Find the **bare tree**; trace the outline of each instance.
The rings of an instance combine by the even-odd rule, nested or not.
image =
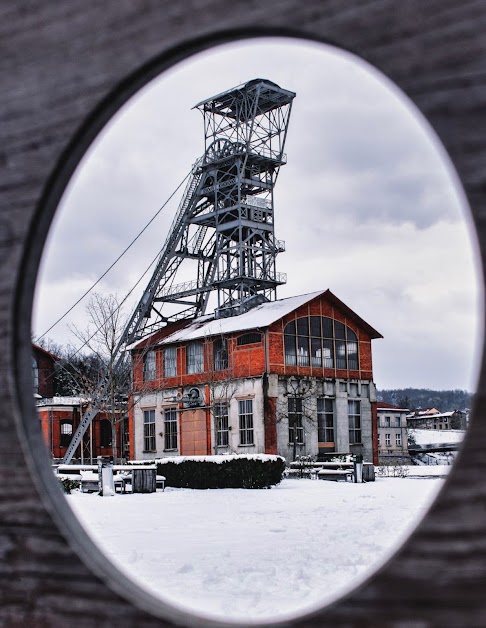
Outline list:
[[[277,422],[287,419],[289,430],[289,443],[292,447],[292,461],[296,461],[298,446],[305,443],[305,425],[307,421],[314,425],[317,421],[315,400],[316,398],[316,389],[315,382],[308,378],[303,378],[292,376],[282,380],[285,382],[286,392],[279,399],[277,409]]]
[[[117,442],[117,425],[126,417],[127,409],[127,397],[130,378],[130,368],[128,358],[117,364],[117,357],[115,351],[125,327],[126,318],[116,295],[104,295],[95,292],[91,297],[86,308],[88,319],[88,324],[85,330],[81,330],[74,326],[69,327],[72,332],[90,352],[89,356],[83,356],[84,366],[87,361],[90,368],[76,371],[81,378],[78,382],[85,391],[87,395],[91,396],[95,394],[102,380],[106,377],[108,383],[103,401],[100,410],[106,413],[111,425],[111,439],[114,462],[118,459]]]
[[[205,339],[205,355],[207,367],[207,377],[206,384],[208,388],[210,412],[214,429],[214,450],[217,454],[219,449],[229,447],[229,413],[231,401],[237,391],[237,380],[234,375],[234,368],[228,348],[228,340],[223,334]]]

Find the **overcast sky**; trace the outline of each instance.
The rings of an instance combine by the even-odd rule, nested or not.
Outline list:
[[[278,271],[287,273],[288,283],[279,289],[279,298],[328,288],[385,337],[373,342],[375,382],[379,388],[430,387],[475,389],[477,352],[482,343],[478,329],[480,293],[476,273],[475,250],[461,193],[455,185],[447,158],[423,119],[387,79],[354,57],[321,45],[276,39],[226,45],[183,62],[147,86],[119,112],[89,150],[67,190],[50,233],[39,278],[34,315],[34,335],[43,334],[109,266],[181,182],[204,149],[202,115],[192,108],[197,102],[253,78],[266,78],[297,93],[292,111],[286,148],[289,163],[281,169],[275,192],[276,238],[285,240],[287,249],[277,260]],[[131,250],[95,290],[125,296],[161,248],[182,193],[178,194]],[[47,335],[60,344],[76,341],[65,324],[86,325],[83,303]],[[142,282],[134,295],[138,301],[146,282]]]

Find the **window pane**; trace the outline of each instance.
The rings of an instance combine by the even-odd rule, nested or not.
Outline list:
[[[253,422],[253,399],[248,399],[246,400],[239,400],[239,423],[240,441],[240,445],[254,445]]]
[[[164,352],[164,377],[175,377],[177,374],[177,354],[176,347],[167,347]]]
[[[348,365],[348,369],[358,370],[358,348],[356,342],[347,342]]]
[[[253,344],[262,342],[262,334],[258,332],[250,332],[237,337],[237,346],[243,346],[249,344]],[[294,326],[294,334],[295,332],[295,324]],[[289,331],[288,333],[293,333]]]
[[[312,337],[311,340],[311,360],[312,366],[322,367],[322,356],[321,339]]]
[[[202,373],[204,370],[203,345],[198,342],[187,345],[186,355],[187,369],[187,374]]]
[[[348,411],[349,433],[349,440],[350,444],[362,443],[361,429],[360,402],[359,400],[348,400]]]
[[[301,397],[288,397],[288,411],[289,433],[289,443],[293,443],[295,442],[301,444],[304,442],[304,434],[302,421],[303,405],[303,401]]]
[[[296,340],[295,336],[291,336],[285,335],[284,337],[285,365],[295,366],[297,364],[296,345]]]
[[[325,317],[322,318],[323,337],[326,338],[331,339],[334,337],[333,332],[333,327],[332,323],[333,323],[332,319]]]
[[[318,397],[317,402],[318,433],[318,442],[334,442],[334,423],[333,400],[327,398],[323,399]]]
[[[339,369],[346,369],[346,353],[345,342],[336,340],[335,344],[336,352],[336,367]]]
[[[304,317],[297,319],[297,335],[301,335],[308,336],[309,334],[309,321],[308,317]]]
[[[309,338],[306,336],[297,336],[297,366],[309,366]]]
[[[324,368],[334,368],[334,356],[333,341],[325,339],[323,342],[324,344],[323,348],[324,358]]]
[[[228,357],[227,342],[225,338],[219,338],[214,341],[213,345],[214,361],[214,370],[219,371],[224,370],[228,368]]]
[[[285,326],[284,333],[290,335],[296,335],[296,326],[295,321],[291,321]]]
[[[354,331],[348,327],[346,326],[347,341],[353,341],[357,342],[357,337]]]
[[[143,410],[144,422],[144,451],[155,451],[156,447],[155,436],[155,410]]]
[[[164,411],[164,450],[173,450],[177,449],[177,412],[175,408],[171,408]]]
[[[344,340],[345,338],[345,327],[343,323],[334,320],[335,338]]]
[[[155,379],[156,375],[156,370],[155,351],[148,351],[144,358],[143,363],[143,381],[151,381]]]
[[[216,439],[218,447],[227,447],[229,443],[229,429],[228,410],[228,406],[227,402],[217,402],[214,409],[216,432]]]
[[[314,337],[319,338],[321,337],[321,317],[315,316],[311,316],[310,319],[310,328],[311,332],[310,335]]]

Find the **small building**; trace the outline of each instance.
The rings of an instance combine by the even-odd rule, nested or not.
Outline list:
[[[407,421],[408,409],[401,408],[395,405],[379,401],[377,404],[377,410],[378,424],[377,428],[378,436],[378,456],[380,465],[393,464],[409,464],[411,460],[408,451],[408,440]]]
[[[412,413],[407,416],[407,423],[410,429],[416,429],[452,430],[463,430],[467,429],[468,417],[466,412],[457,410],[441,413],[440,411],[430,412],[431,411],[424,412],[419,410]]]
[[[52,397],[37,401],[37,410],[45,443],[53,461],[58,463],[62,460],[87,407],[88,403],[85,399],[78,397]],[[83,438],[82,444],[75,453],[74,457],[77,462],[95,464],[97,456],[105,456],[110,457],[114,455],[112,430],[110,415],[106,412],[99,412],[96,416]],[[120,414],[118,418],[115,414],[117,458],[129,458],[128,423]]]
[[[183,455],[200,455],[234,453],[261,453],[280,454],[290,461],[301,455],[322,456],[330,452],[363,454],[365,459],[377,463],[376,394],[373,378],[371,341],[382,336],[331,292],[327,290],[263,303],[244,313],[225,318],[217,318],[212,314],[172,323],[131,346],[132,359],[133,397],[130,402],[130,437],[132,457],[138,459]]]
[[[32,371],[34,395],[38,398],[47,398],[52,397],[55,393],[55,382],[56,364],[59,360],[59,358],[36,344],[32,344]]]

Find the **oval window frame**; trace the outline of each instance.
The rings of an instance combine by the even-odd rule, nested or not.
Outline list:
[[[59,531],[71,533],[70,544],[86,565],[99,579],[99,587],[104,580],[110,588],[135,605],[156,617],[189,625],[205,625],[205,621],[192,617],[153,597],[132,583],[120,582],[119,573],[113,566],[108,570],[102,557],[93,555],[94,544],[84,532],[65,502],[53,479],[45,450],[39,447],[42,441],[40,431],[34,429],[35,407],[27,392],[31,389],[30,370],[30,321],[36,272],[49,227],[65,186],[70,179],[79,161],[94,138],[123,103],[150,80],[177,62],[207,48],[241,39],[254,38],[255,34],[266,37],[285,36],[335,45],[346,50],[346,46],[317,36],[310,31],[263,29],[258,33],[254,30],[237,30],[215,34],[216,22],[209,37],[196,40],[188,40],[146,63],[128,78],[117,82],[114,76],[107,78],[108,86],[118,83],[87,118],[68,144],[47,182],[24,241],[24,255],[17,268],[17,283],[9,318],[9,373],[16,378],[9,380],[10,391],[15,386],[15,397],[12,401],[12,413],[17,425],[17,444],[21,447],[33,481],[36,485],[44,507],[55,522]],[[481,479],[473,463],[479,464],[481,458],[478,443],[485,442],[484,430],[479,430],[476,419],[482,399],[473,410],[473,418],[460,456],[443,489],[418,527],[388,562],[349,594],[339,598],[335,603],[316,612],[315,620],[320,622],[359,621],[359,614],[374,609],[371,616],[377,618],[388,609],[379,609],[386,598],[381,598],[377,605],[366,601],[370,592],[383,591],[384,578],[392,576],[391,590],[398,591],[397,587],[406,585],[405,598],[424,599],[423,583],[398,563],[408,553],[408,563],[418,559],[421,545],[435,529],[438,534],[443,527],[440,523],[442,513],[453,510],[454,505],[461,504],[467,512],[469,504],[464,496],[463,483],[468,478],[468,471],[473,471],[477,487]],[[461,530],[461,520],[458,515],[449,529],[448,537],[452,544],[453,533]],[[297,626],[307,622],[304,618],[276,623]],[[481,391],[485,370],[484,355],[477,390]],[[430,616],[430,612],[439,609],[437,603],[420,616]],[[436,555],[435,566],[448,564]],[[227,625],[223,622],[210,620],[207,625]],[[404,620],[407,616],[404,603],[400,615]],[[479,270],[484,285],[484,274],[482,266]],[[288,3],[298,10],[298,2]],[[139,616],[140,621],[151,619],[146,616]],[[373,65],[385,73],[375,61]],[[472,455],[472,460],[467,461],[467,454]],[[359,51],[349,50],[360,57]],[[292,22],[290,12],[286,21]],[[109,52],[109,42],[105,50]]]

